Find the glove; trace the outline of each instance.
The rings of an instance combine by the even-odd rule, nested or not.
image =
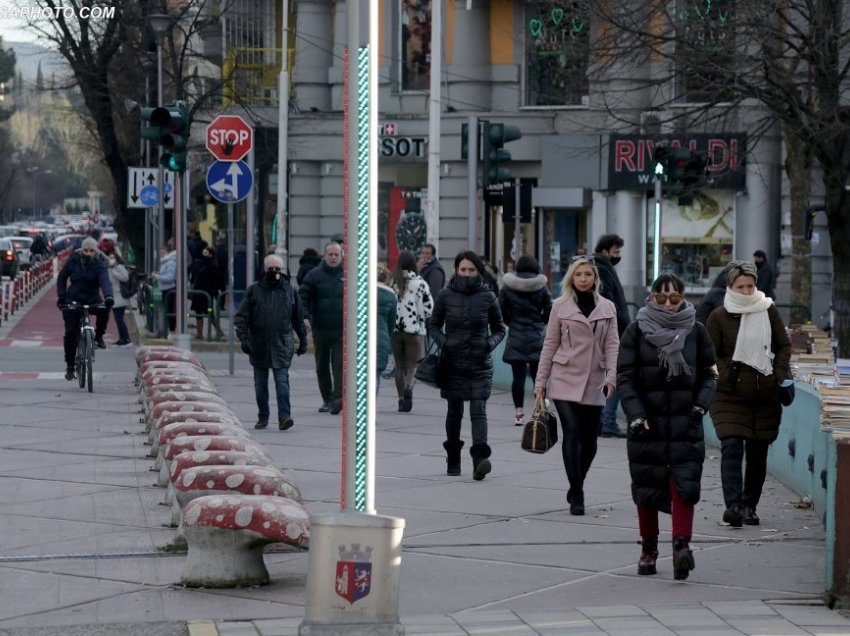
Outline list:
[[[251,355],[251,347],[247,344],[245,343],[241,343],[240,345],[242,352],[246,354],[247,355]]]
[[[64,299],[58,299],[56,305],[57,303],[57,307],[61,310],[64,310],[66,303]]]
[[[650,431],[645,426],[647,423],[646,419],[642,417],[637,417],[629,423],[628,430],[632,438],[638,439],[647,435]]]
[[[296,356],[300,356],[306,353],[307,351],[307,346],[306,342],[301,342],[296,352]]]
[[[702,407],[694,405],[692,409],[690,417],[690,425],[696,428],[702,429],[703,418],[705,411]]]
[[[114,304],[114,298],[110,296],[107,296],[104,300],[104,306],[108,309],[112,308]]]

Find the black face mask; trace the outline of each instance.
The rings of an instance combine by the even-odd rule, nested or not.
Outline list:
[[[615,266],[621,261],[621,257],[617,256],[616,257],[612,256],[608,258],[613,266]]]
[[[457,282],[456,284],[459,291],[471,291],[478,288],[481,285],[482,279],[480,275],[470,277],[460,276],[457,277]]]
[[[283,275],[281,271],[267,270],[266,275],[269,279],[269,280],[277,282],[280,281]]]

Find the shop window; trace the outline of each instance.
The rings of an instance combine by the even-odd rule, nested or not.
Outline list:
[[[677,36],[677,61],[679,73],[680,97],[684,102],[699,103],[725,101],[732,97],[736,71],[735,57],[734,0],[714,0],[709,3],[691,3],[680,0],[674,20]]]
[[[589,13],[582,2],[557,0],[545,2],[535,1],[527,2],[525,6],[525,106],[535,106],[586,105],[589,85],[587,76],[590,44]]]
[[[430,81],[431,0],[402,0],[399,24],[400,28],[400,35],[399,40],[400,46],[401,90],[429,90]]]
[[[670,199],[665,198],[663,203],[661,229],[662,238],[661,271],[673,272],[682,279],[688,288],[700,287],[707,288],[733,257],[735,215],[734,192],[722,190],[708,190],[695,193],[692,200],[687,205],[674,198]],[[650,200],[647,217],[647,285],[652,282],[654,242],[653,220],[654,201]]]

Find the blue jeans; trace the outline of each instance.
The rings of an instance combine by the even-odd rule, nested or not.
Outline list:
[[[123,341],[129,341],[130,339],[128,329],[124,319],[126,307],[113,307],[113,315],[119,334],[119,339]]]
[[[600,429],[601,432],[619,430],[616,417],[620,400],[618,391],[615,391],[611,397],[607,399],[603,407],[601,416]]]
[[[279,421],[290,417],[290,392],[288,372],[289,368],[284,367],[275,369],[271,369],[274,379],[277,402],[278,416]],[[269,397],[268,384],[269,368],[253,366],[254,374],[255,393],[258,409],[258,420],[269,421]]]

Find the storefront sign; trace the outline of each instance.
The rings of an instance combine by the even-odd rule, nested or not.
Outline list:
[[[426,156],[427,141],[427,137],[407,137],[385,136],[380,138],[381,157],[387,157],[410,158],[422,158]]]
[[[652,159],[656,145],[666,144],[670,148],[683,147],[703,154],[709,159],[706,189],[743,189],[745,185],[746,134],[742,133],[721,134],[663,135],[611,135],[609,144],[609,161],[608,188],[612,190],[651,190],[654,186],[653,163]]]

